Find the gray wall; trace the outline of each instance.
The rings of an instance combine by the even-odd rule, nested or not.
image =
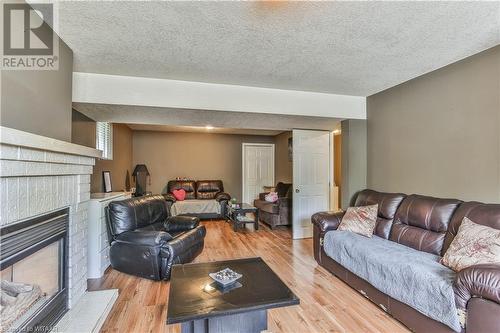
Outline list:
[[[345,120],[341,122],[341,171],[342,169],[341,178],[341,207],[344,209],[352,205],[352,201],[357,193],[367,187],[367,124],[366,120]]]
[[[72,98],[72,80],[73,54],[71,50],[63,41],[59,39],[59,70],[2,70],[1,77],[1,111],[0,122],[2,126],[13,128],[65,141],[71,142]]]
[[[450,197],[500,203],[500,46],[491,49],[369,97],[367,101],[368,127],[368,187],[378,190],[425,194],[442,197]]]

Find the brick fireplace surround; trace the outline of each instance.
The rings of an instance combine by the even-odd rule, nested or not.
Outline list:
[[[0,126],[0,225],[7,225],[59,209],[70,207],[69,228],[68,273],[69,308],[73,307],[83,296],[87,288],[87,242],[88,204],[90,196],[90,179],[95,159],[101,156],[101,151],[37,135]]]

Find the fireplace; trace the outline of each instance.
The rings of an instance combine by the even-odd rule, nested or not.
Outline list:
[[[0,332],[48,332],[68,309],[67,268],[68,228],[69,208],[53,212],[5,226],[0,229],[0,290],[1,294],[0,319]]]

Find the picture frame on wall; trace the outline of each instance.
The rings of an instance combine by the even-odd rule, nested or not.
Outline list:
[[[112,188],[111,177],[110,171],[103,171],[103,178],[104,192],[107,193],[112,192]]]

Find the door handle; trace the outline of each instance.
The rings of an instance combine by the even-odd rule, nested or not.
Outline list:
[[[296,188],[295,191],[297,193],[301,192],[300,191],[300,189]]]

